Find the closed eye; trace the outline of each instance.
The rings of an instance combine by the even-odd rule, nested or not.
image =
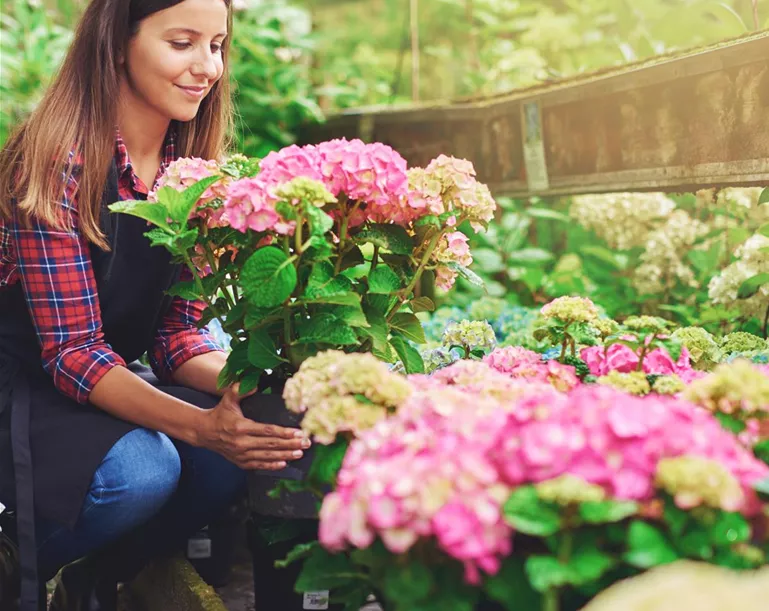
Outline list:
[[[176,49],[181,50],[187,49],[191,47],[192,43],[189,41],[170,41],[171,46]]]

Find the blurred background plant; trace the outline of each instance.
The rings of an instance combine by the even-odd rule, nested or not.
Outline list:
[[[346,108],[485,95],[728,39],[769,25],[769,3],[753,0],[321,0],[235,0],[232,72],[238,115],[237,147],[249,156],[260,156],[293,142],[301,125]],[[474,269],[487,281],[488,295],[525,307],[535,307],[555,297],[570,294],[588,295],[616,318],[638,313],[662,314],[684,325],[700,324],[712,331],[744,330],[765,334],[769,304],[769,194],[759,189],[727,189],[680,195],[646,194],[588,195],[549,201],[500,199],[500,215],[486,235],[473,237]],[[0,142],[35,106],[61,61],[76,20],[88,0],[4,0],[0,6]],[[462,281],[452,300],[457,307],[470,306],[483,295],[477,287]],[[418,55],[418,79],[411,71],[413,49]],[[411,21],[410,8],[416,6],[417,21]]]

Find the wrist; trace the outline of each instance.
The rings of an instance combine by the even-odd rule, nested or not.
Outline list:
[[[188,439],[184,440],[194,447],[207,447],[210,436],[209,433],[212,427],[212,421],[211,417],[213,410],[196,409],[189,424],[187,435]]]

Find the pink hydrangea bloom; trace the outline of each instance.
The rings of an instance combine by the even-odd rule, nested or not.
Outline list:
[[[613,344],[607,350],[602,346],[593,346],[582,349],[580,356],[588,366],[591,374],[599,377],[606,375],[611,371],[616,371],[622,373],[628,373],[637,370],[639,357],[631,348],[623,344]],[[666,350],[662,348],[655,348],[645,356],[642,369],[647,374],[669,375],[676,374],[686,383],[700,375],[691,368],[689,351],[683,346],[678,362],[674,362]]]
[[[232,228],[244,232],[249,229],[257,232],[273,231],[280,234],[293,234],[294,223],[285,221],[275,210],[273,198],[268,193],[267,187],[260,177],[242,179],[235,182],[229,186],[224,204],[224,208],[228,217],[229,224]]]
[[[539,354],[518,346],[508,346],[496,350],[484,357],[484,362],[496,370],[516,378],[549,383],[559,391],[565,392],[575,387],[580,383],[573,366],[561,364],[553,360],[544,363]]]

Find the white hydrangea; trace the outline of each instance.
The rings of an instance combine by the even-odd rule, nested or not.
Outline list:
[[[686,254],[698,238],[707,232],[707,226],[689,215],[685,210],[674,210],[663,224],[649,234],[644,246],[645,250],[640,257],[640,263],[634,274],[633,284],[640,294],[651,294],[663,292],[679,283],[693,287],[697,286],[695,272],[685,260]]]
[[[613,248],[624,250],[645,245],[650,232],[676,209],[675,202],[662,193],[615,193],[612,194],[584,195],[573,197],[569,215],[583,226],[592,230]]]
[[[735,253],[737,260],[712,279],[709,285],[709,297],[715,303],[726,307],[739,309],[743,315],[750,317],[760,317],[764,316],[769,305],[769,285],[762,286],[756,294],[746,299],[738,299],[737,294],[740,287],[746,280],[760,273],[769,273],[769,238],[757,233],[740,246]]]

